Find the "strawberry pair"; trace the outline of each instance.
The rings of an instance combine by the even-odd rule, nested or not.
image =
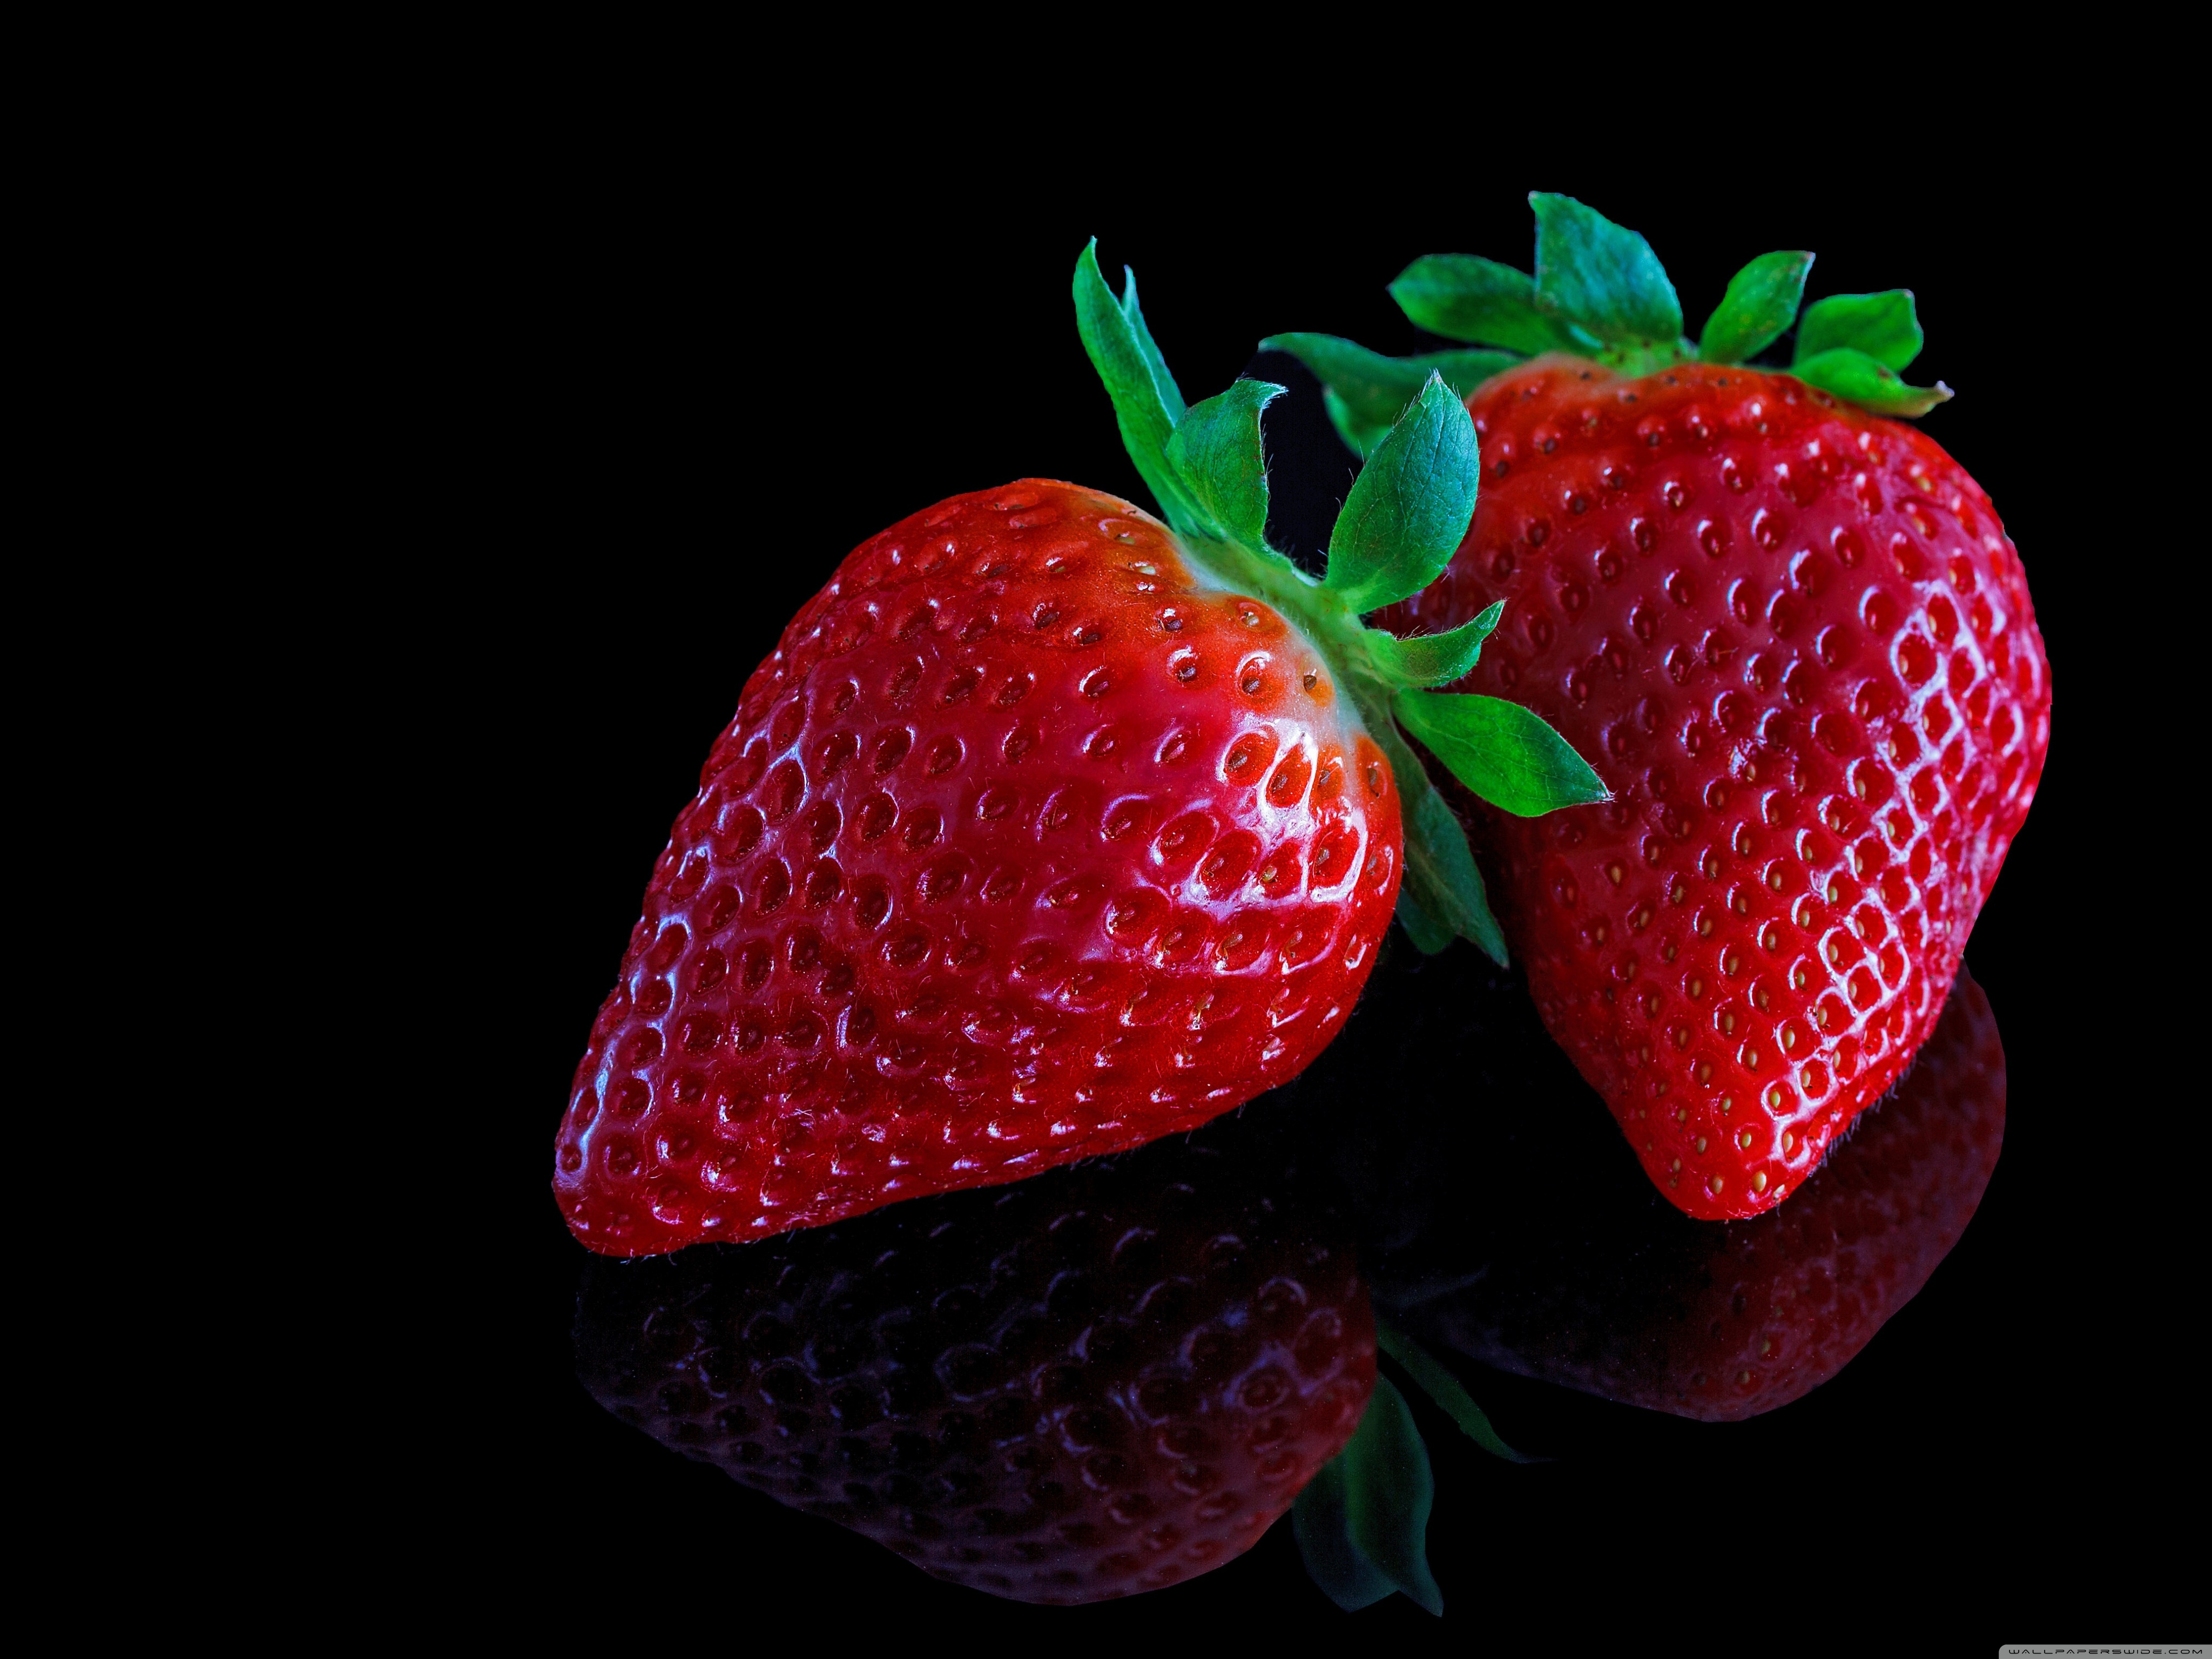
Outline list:
[[[1987,1183],[2004,1127],[2004,1058],[1985,999],[1965,975],[1904,1086],[1787,1207],[1725,1231],[1696,1223],[1632,1188],[1568,1104],[1582,1088],[1517,1005],[1459,963],[1400,960],[1385,975],[1437,978],[1480,1018],[1450,1025],[1439,998],[1395,997],[1276,1109],[998,1190],[947,1194],[743,1247],[711,1245],[641,1262],[598,1260],[586,1272],[574,1333],[581,1381],[617,1418],[781,1503],[868,1536],[938,1577],[1018,1601],[1090,1603],[1189,1580],[1242,1555],[1287,1510],[1316,1583],[1347,1609],[1402,1591],[1433,1613],[1443,1607],[1425,1549],[1434,1477],[1409,1398],[1424,1396],[1493,1455],[1516,1460],[1461,1385],[1408,1331],[1509,1370],[1678,1415],[1731,1420],[1776,1407],[1832,1376],[1921,1286],[1956,1241]],[[1437,1046],[1492,1086],[1477,1110],[1340,1109],[1341,1079],[1409,1040]],[[1594,1167],[1591,1206],[1563,1212],[1543,1195],[1547,1159]],[[1329,1162],[1352,1176],[1350,1194],[1319,1172]]]
[[[556,1139],[556,1192],[572,1231],[593,1250],[631,1256],[815,1225],[923,1193],[997,1182],[1193,1127],[1297,1074],[1342,1027],[1394,912],[1424,950],[1466,936],[1502,961],[1510,937],[1547,1025],[1603,1096],[1662,1193],[1693,1217],[1749,1217],[1783,1201],[1855,1115],[1893,1084],[1935,1024],[1973,920],[2033,798],[2048,740],[2049,674],[2018,559],[1984,494],[1936,445],[1899,422],[1948,394],[1904,383],[1920,333],[1906,293],[1801,301],[1810,255],[1770,253],[1744,269],[1695,343],[1649,245],[1568,198],[1539,195],[1535,274],[1458,255],[1419,260],[1393,288],[1412,319],[1467,348],[1397,361],[1322,335],[1274,336],[1322,378],[1340,431],[1366,457],[1316,582],[1269,548],[1259,415],[1275,389],[1249,382],[1187,408],[1128,291],[1115,300],[1087,252],[1076,271],[1078,324],[1164,523],[1113,497],[1036,479],[940,503],[856,549],[754,674],[664,853]],[[1453,802],[1474,821],[1498,899],[1496,920]],[[1796,324],[1789,370],[1744,367]]]

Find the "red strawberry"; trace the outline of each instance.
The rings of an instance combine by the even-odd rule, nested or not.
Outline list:
[[[1134,457],[1175,527],[1109,495],[1040,479],[945,501],[863,544],[789,625],[778,650],[754,672],[653,876],[619,979],[597,1019],[556,1142],[556,1194],[574,1234],[595,1250],[631,1256],[821,1224],[919,1194],[1001,1182],[1197,1126],[1295,1074],[1334,1036],[1368,974],[1406,872],[1427,915],[1494,945],[1496,938],[1462,833],[1390,722],[1393,693],[1463,674],[1487,629],[1407,644],[1362,628],[1358,615],[1413,592],[1443,566],[1473,511],[1475,439],[1463,410],[1438,381],[1420,397],[1349,499],[1323,585],[1264,544],[1267,494],[1258,414],[1276,389],[1249,384],[1185,410],[1129,294],[1115,301],[1087,252],[1078,272],[1079,316]],[[1549,730],[1510,703],[1442,699],[1481,720],[1537,807],[1596,794],[1594,777]]]
[[[1737,276],[1698,348],[1683,339],[1674,293],[1644,240],[1565,198],[1538,195],[1538,276],[1456,255],[1416,262],[1394,289],[1417,323],[1540,356],[1516,368],[1508,352],[1445,353],[1462,382],[1504,366],[1467,400],[1482,441],[1483,496],[1468,536],[1441,580],[1389,613],[1398,625],[1447,629],[1504,604],[1494,643],[1468,684],[1519,696],[1598,763],[1613,801],[1547,825],[1482,813],[1505,884],[1504,913],[1546,1024],[1607,1101],[1655,1182],[1692,1216],[1745,1217],[1773,1206],[1808,1174],[1832,1139],[1895,1080],[1935,1024],[1975,918],[2034,795],[2048,741],[2050,677],[2021,563],[1986,495],[1932,441],[1871,409],[1919,414],[1949,392],[1916,391],[1897,377],[1920,344],[1910,294],[1835,297],[1806,309],[1790,372],[1739,368],[1790,325],[1811,255],[1765,255]],[[1417,372],[1318,336],[1277,337],[1346,388],[1333,405],[1348,440],[1366,442],[1376,408]],[[1449,765],[1452,744],[1401,700],[1401,718]]]
[[[1245,1552],[1351,1437],[1376,1382],[1376,1331],[1342,1222],[1284,1160],[1240,1132],[1218,1146],[1178,1142],[994,1193],[947,1195],[782,1240],[689,1251],[668,1261],[593,1264],[584,1280],[576,1331],[581,1379],[606,1408],[663,1442],[780,1500],[872,1537],[937,1576],[1023,1601],[1086,1602],[1147,1589],[1206,1572]]]
[[[584,1242],[627,1255],[813,1224],[915,1194],[1004,1180],[1193,1127],[1297,1073],[1349,1012],[1395,901],[1401,833],[1387,766],[1339,694],[1331,666],[1269,606],[1207,588],[1164,527],[1123,501],[1058,483],[1030,481],[944,502],[861,546],[787,629],[780,649],[754,676],[653,875],[618,985],[599,1015],[560,1143],[558,1192]]]
[[[1934,1032],[1894,1096],[1864,1115],[1787,1206],[1723,1228],[1626,1206],[1566,1227],[1539,1225],[1503,1243],[1470,1287],[1401,1316],[1413,1329],[1490,1364],[1639,1407],[1711,1421],[1743,1419],[1794,1401],[1838,1372],[1923,1285],[1963,1233],[1995,1170],[2004,1129],[2007,1075],[1996,1025],[1982,990],[1963,971]]]

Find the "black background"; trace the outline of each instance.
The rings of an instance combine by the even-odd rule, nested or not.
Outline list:
[[[2106,896],[2131,866],[2106,815],[2111,725],[2134,669],[2102,587],[2112,550],[2098,454],[2118,439],[2053,407],[2051,272],[2097,244],[2115,216],[2106,160],[2071,149],[2026,113],[1996,112],[1919,138],[1913,167],[1832,137],[1756,172],[1713,126],[1636,162],[1576,161],[1555,147],[1441,155],[1419,176],[1255,153],[1200,173],[1104,154],[1018,167],[1019,131],[799,173],[697,126],[596,123],[492,140],[458,169],[443,216],[392,282],[437,319],[408,466],[445,502],[404,550],[445,710],[404,802],[449,981],[424,988],[459,1012],[441,1084],[458,1102],[449,1170],[408,1200],[415,1304],[395,1313],[405,1387],[426,1423],[418,1513],[468,1541],[471,1593],[574,1620],[641,1620],[676,1640],[818,1617],[849,1637],[1130,1640],[1212,1629],[1340,1639],[1472,1639],[1504,1631],[1820,1647],[1911,1624],[1978,1649],[2027,1633],[2142,1630],[2194,1607],[2172,1509],[2201,1495],[2201,1439],[2183,1395],[2203,1295],[2170,1254],[2181,1192],[2168,1139],[2183,1103],[2151,1082]],[[711,740],[791,612],[863,538],[945,495],[1041,474],[1146,499],[1074,332],[1068,276],[1091,235],[1109,271],[1133,264],[1165,357],[1194,401],[1249,368],[1294,388],[1269,421],[1280,538],[1310,551],[1352,474],[1307,380],[1253,343],[1285,328],[1340,332],[1389,352],[1424,349],[1383,289],[1411,257],[1453,249],[1528,263],[1528,187],[1567,190],[1653,240],[1696,327],[1742,260],[1775,246],[1816,249],[1810,295],[1911,285],[1930,342],[1911,376],[1958,388],[1925,427],[1990,490],[2025,559],[2054,671],[2054,738],[2042,791],[1967,950],[2001,1021],[2013,1079],[2006,1151],[1979,1215],[1932,1283],[1842,1375],[1804,1401],[1747,1425],[1707,1427],[1465,1370],[1506,1437],[1557,1460],[1529,1469],[1493,1464],[1427,1418],[1440,1491],[1430,1551],[1449,1608],[1440,1628],[1401,1598],[1346,1622],[1305,1580],[1285,1523],[1248,1557],[1182,1587],[1089,1610],[1028,1609],[937,1583],[872,1544],[691,1465],[602,1413],[573,1380],[568,1334],[580,1261],[549,1195],[551,1136],[592,1013],[609,986],[647,874]]]

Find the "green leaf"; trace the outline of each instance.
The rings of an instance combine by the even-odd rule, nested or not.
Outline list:
[[[1180,480],[1205,513],[1234,541],[1254,550],[1262,546],[1269,500],[1261,425],[1261,412],[1285,388],[1272,384],[1240,379],[1226,392],[1190,408],[1166,444],[1165,456]]]
[[[1132,267],[1124,266],[1125,290],[1119,307],[1133,331],[1153,377],[1162,401],[1176,421],[1180,422],[1186,411],[1186,403],[1144,319],[1139,304],[1136,282]]]
[[[1354,1613],[1392,1595],[1397,1587],[1362,1555],[1351,1537],[1346,1508],[1344,1457],[1341,1454],[1324,1466],[1299,1493],[1293,1504],[1293,1530],[1308,1573],[1320,1589],[1343,1610]]]
[[[1493,1455],[1516,1463],[1532,1463],[1540,1461],[1518,1453],[1504,1442],[1459,1379],[1422,1346],[1376,1316],[1377,1346],[1392,1359],[1441,1407],[1471,1439]]]
[[[1504,606],[1501,599],[1472,621],[1441,635],[1397,637],[1376,629],[1365,629],[1363,637],[1370,657],[1386,678],[1401,687],[1432,687],[1448,684],[1464,677],[1476,666],[1484,641],[1494,629]]]
[[[1431,918],[1417,902],[1412,881],[1401,882],[1395,913],[1396,918],[1417,948],[1423,955],[1432,956],[1443,952],[1460,936],[1449,927]]]
[[[1859,351],[1900,374],[1920,354],[1924,340],[1911,291],[1904,289],[1872,294],[1828,296],[1807,307],[1800,322],[1795,346],[1795,361],[1802,364],[1838,348]]]
[[[1341,1455],[1346,1529],[1355,1549],[1386,1579],[1431,1614],[1441,1616],[1443,1601],[1425,1559],[1425,1533],[1433,1502],[1433,1480],[1426,1449],[1403,1395],[1388,1378],[1378,1375],[1368,1405],[1352,1438]]]
[[[1758,355],[1788,329],[1796,318],[1814,254],[1802,251],[1780,251],[1758,256],[1732,277],[1721,303],[1706,323],[1697,353],[1701,361],[1723,364],[1741,363]]]
[[[1646,240],[1569,197],[1540,191],[1528,198],[1538,221],[1535,286],[1538,303],[1547,313],[1572,321],[1608,344],[1639,340],[1671,343],[1682,334],[1682,316],[1675,290]]]
[[[1430,781],[1425,768],[1398,728],[1383,689],[1376,683],[1354,674],[1345,680],[1364,725],[1383,751],[1399,793],[1405,860],[1401,890],[1401,906],[1410,897],[1412,919],[1407,922],[1408,933],[1425,954],[1437,954],[1455,937],[1469,938],[1502,968],[1510,963],[1502,932],[1488,905],[1484,884],[1458,817]]]
[[[1475,507],[1480,467],[1478,441],[1466,408],[1433,373],[1410,408],[1376,450],[1355,481],[1337,518],[1329,544],[1326,583],[1357,614],[1377,609],[1420,591],[1443,569],[1466,532]]]
[[[1334,387],[1324,385],[1322,391],[1324,407],[1343,442],[1364,462],[1389,434],[1391,422],[1371,422],[1357,415]]]
[[[1184,410],[1182,400],[1138,310],[1133,275],[1129,275],[1125,300],[1117,301],[1108,288],[1095,257],[1095,238],[1080,256],[1074,272],[1073,292],[1079,331],[1088,354],[1113,404],[1125,447],[1170,525],[1186,533],[1215,535],[1215,527],[1183,487],[1165,452]]]
[[[1502,968],[1509,963],[1503,933],[1487,903],[1484,883],[1467,842],[1466,832],[1449,804],[1429,781],[1417,758],[1394,730],[1383,745],[1399,783],[1406,860],[1401,892],[1411,892],[1424,920],[1433,925],[1428,935],[1407,929],[1426,954],[1436,954],[1423,939],[1434,937],[1435,926],[1473,941]]]
[[[1348,446],[1363,457],[1370,453],[1419,393],[1432,372],[1439,374],[1462,398],[1491,376],[1510,368],[1518,360],[1504,351],[1448,350],[1405,358],[1389,358],[1348,340],[1322,334],[1286,333],[1269,337],[1258,343],[1261,350],[1278,350],[1298,358],[1324,385],[1332,417]]]
[[[1932,389],[1909,386],[1893,369],[1863,352],[1849,348],[1835,348],[1792,365],[1791,373],[1807,382],[1878,414],[1918,416],[1955,394],[1940,380]]]
[[[1584,344],[1570,322],[1538,308],[1535,279],[1516,269],[1473,255],[1440,254],[1417,258],[1389,285],[1389,291],[1408,319],[1419,327],[1444,337],[1492,345],[1530,356],[1554,349],[1574,350]]]
[[[1400,722],[1430,749],[1462,783],[1481,798],[1516,816],[1533,817],[1564,807],[1606,800],[1610,794],[1596,774],[1551,726],[1522,705],[1483,695],[1409,690],[1398,693],[1393,705]]]

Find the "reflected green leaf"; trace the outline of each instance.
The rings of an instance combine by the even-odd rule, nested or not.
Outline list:
[[[1342,1455],[1346,1532],[1359,1554],[1397,1589],[1432,1614],[1441,1616],[1443,1601],[1426,1562],[1425,1534],[1433,1504],[1433,1477],[1426,1449],[1403,1395],[1388,1378],[1378,1375],[1361,1424]]]
[[[1309,1575],[1329,1598],[1346,1612],[1356,1612],[1389,1597],[1397,1587],[1363,1555],[1351,1538],[1346,1498],[1346,1474],[1343,1454],[1328,1462],[1299,1493],[1293,1504],[1293,1531]]]
[[[1377,1347],[1395,1361],[1471,1439],[1493,1455],[1510,1462],[1526,1464],[1540,1461],[1514,1451],[1497,1433],[1487,1417],[1457,1377],[1425,1348],[1377,1316]]]

